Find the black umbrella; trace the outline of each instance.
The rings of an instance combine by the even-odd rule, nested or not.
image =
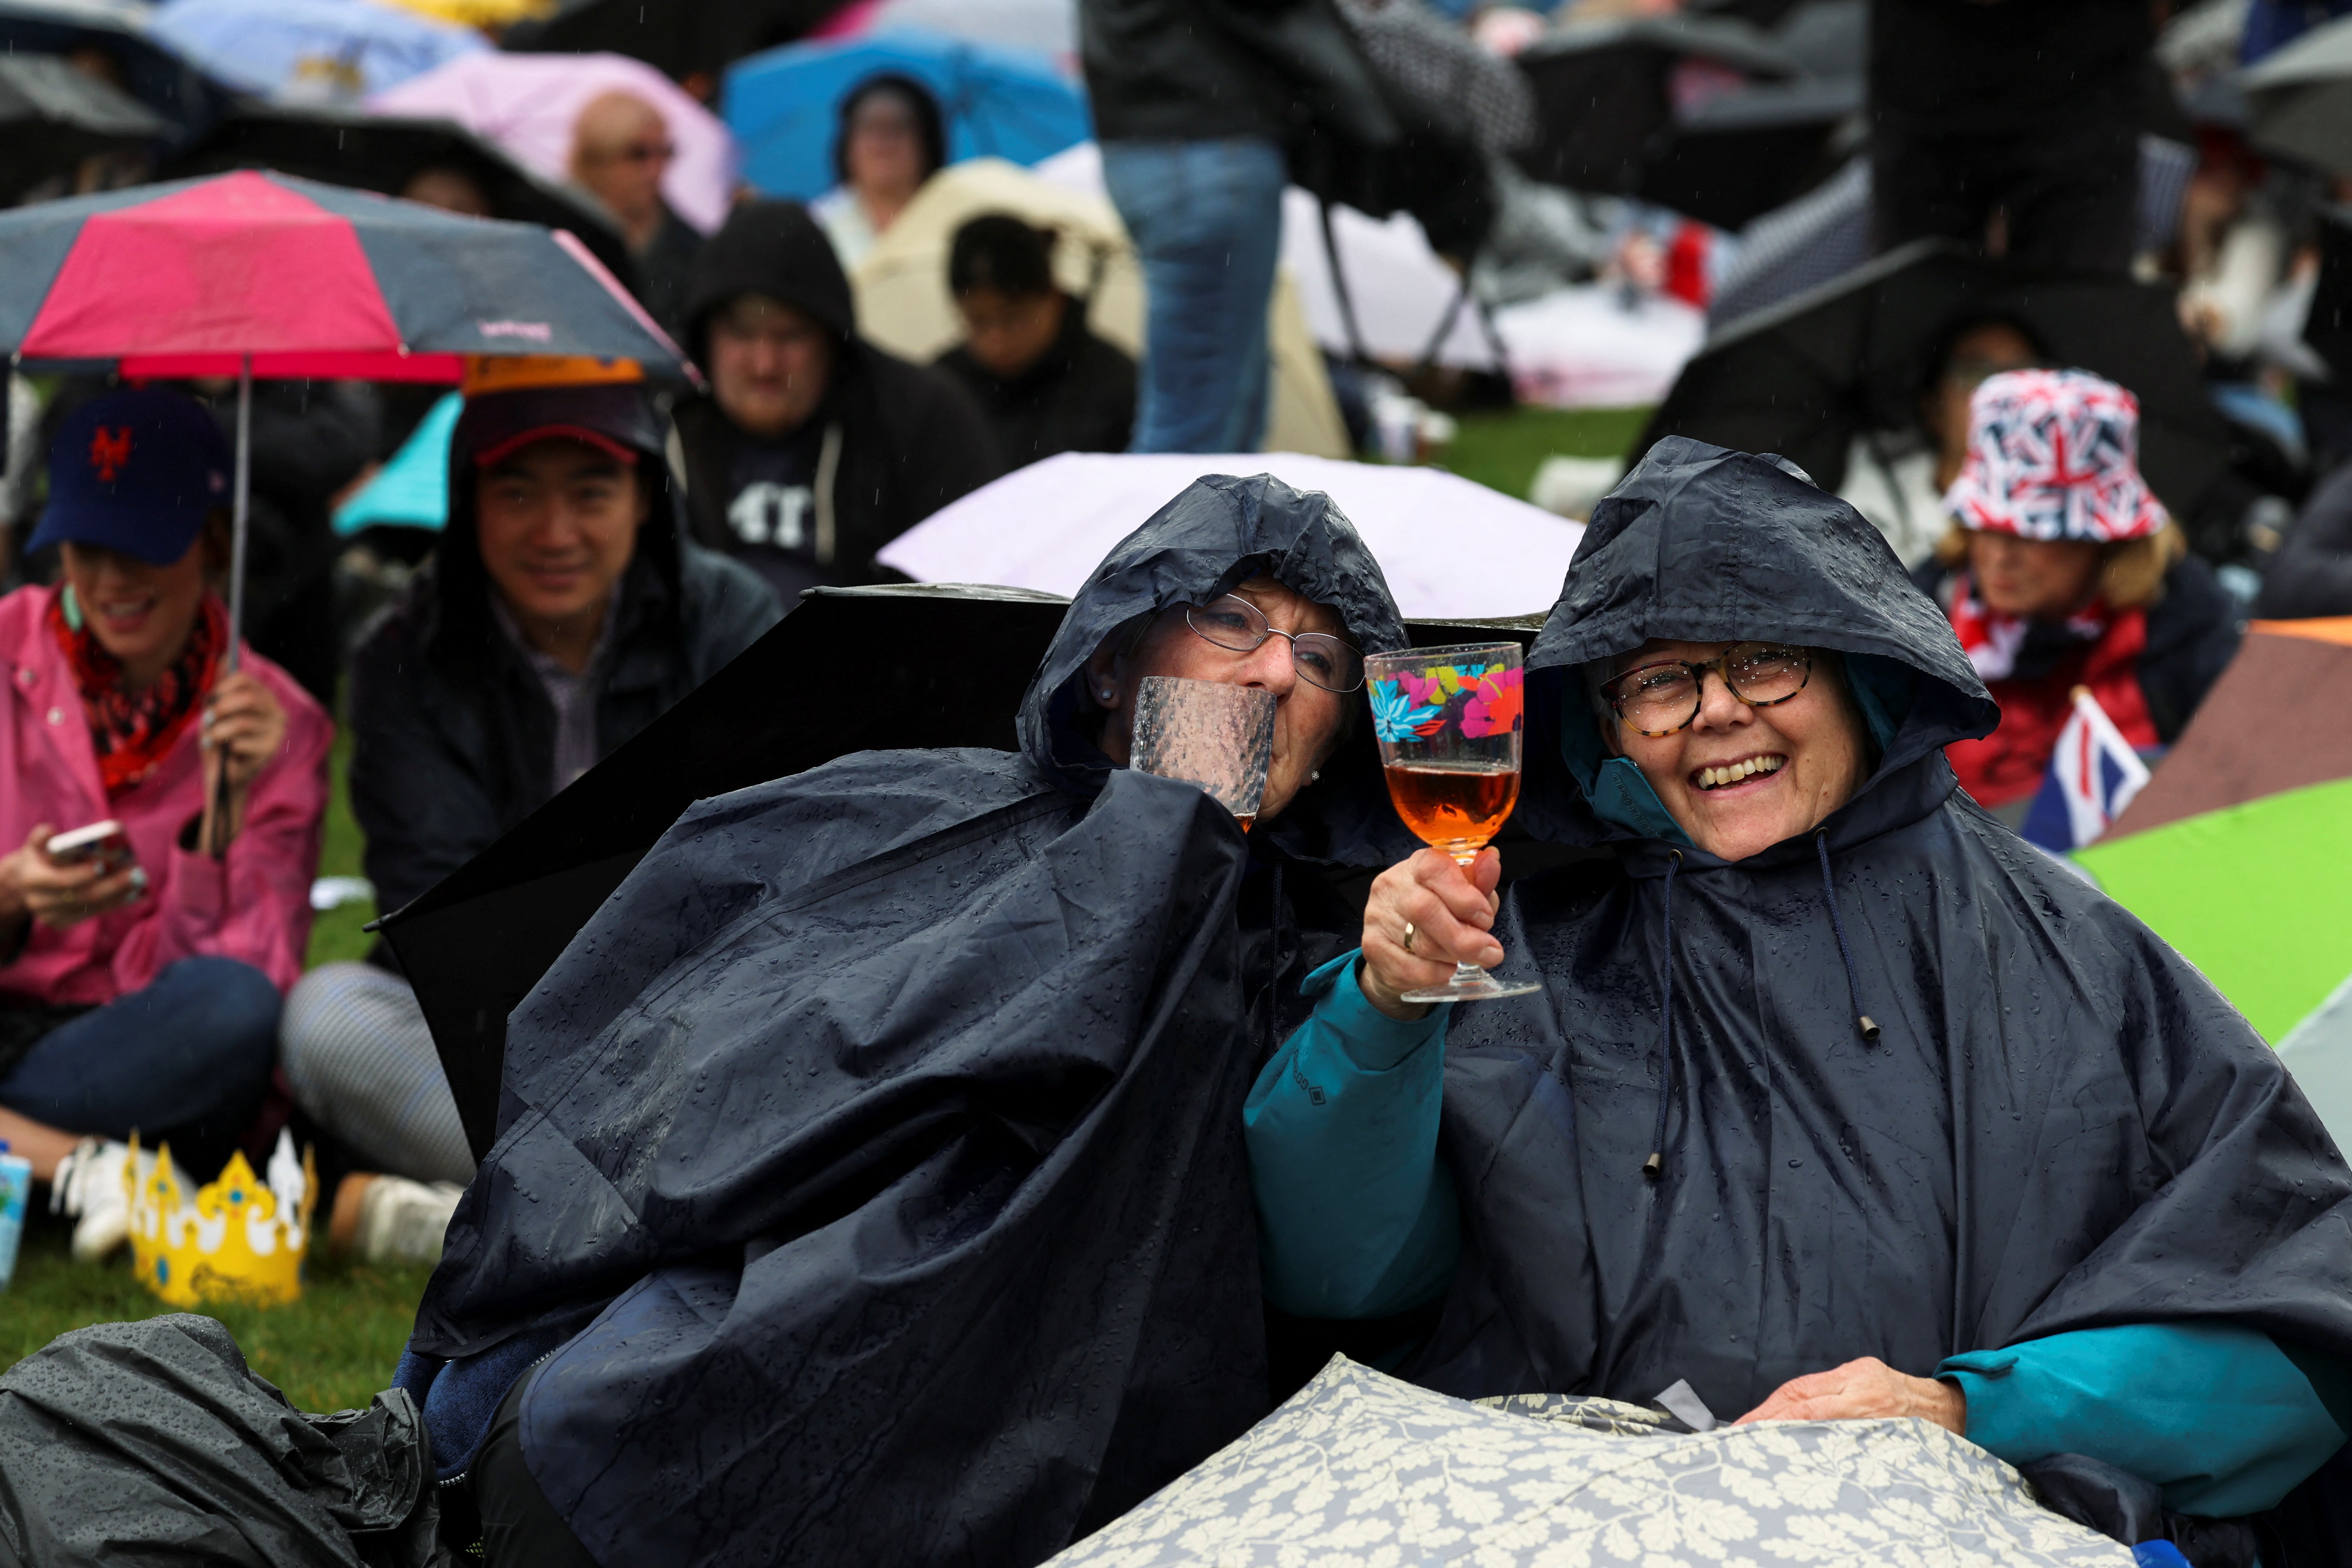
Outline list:
[[[1864,88],[1859,77],[1808,78],[1757,83],[1707,100],[1686,114],[1679,114],[1650,152],[1635,195],[1697,220],[1735,230],[1813,189],[1836,171],[1862,138]]]
[[[2235,79],[2248,103],[2248,138],[2263,151],[2335,175],[2352,176],[2352,16],[2318,26],[2242,73]]]
[[[1899,429],[1916,423],[1918,400],[1939,342],[1956,322],[1969,316],[2009,316],[2032,330],[2058,363],[2090,370],[2130,389],[2139,400],[2142,417],[2140,460],[2147,480],[2175,516],[2186,522],[2229,468],[2228,431],[2204,395],[2194,349],[2179,327],[2171,290],[2118,279],[2026,277],[1973,257],[1951,243],[1926,239],[1887,254],[1811,292],[1746,318],[1716,335],[1685,369],[1630,456],[1633,461],[1664,435],[1684,435],[1727,447],[1787,455],[1831,490],[1843,486],[1850,442],[1865,428]]]
[[[1677,65],[1689,60],[1732,71],[1751,80],[1788,79],[1798,74],[1798,65],[1769,35],[1751,24],[1730,17],[1662,16],[1562,26],[1517,56],[1535,91],[1540,133],[1537,143],[1517,157],[1535,178],[1588,192],[1627,195],[1639,190],[1647,167],[1675,127],[1672,78]]]
[[[165,133],[169,123],[135,100],[55,55],[0,54],[0,201],[14,197],[40,182],[70,170],[87,157],[154,140]]]
[[[588,197],[540,176],[518,163],[501,149],[455,122],[441,120],[376,117],[355,108],[269,104],[247,99],[169,163],[161,177],[174,179],[261,168],[349,187],[398,195],[416,174],[433,169],[453,170],[471,179],[488,199],[494,217],[571,231],[634,293],[640,286],[636,265],[613,221]]]
[[[422,896],[379,921],[417,994],[477,1159],[492,1142],[508,1016],[654,843],[690,804],[868,749],[967,746],[1016,749],[1013,717],[1066,607],[1057,596],[990,585],[905,585],[818,589],[761,641],[492,846]],[[860,699],[812,721],[805,705],[779,697],[804,686],[809,668],[839,665],[845,656],[859,664]],[[1461,642],[1465,627],[1531,638],[1540,616],[1510,621],[1416,624],[1408,629],[1419,644]]]
[[[618,52],[648,62],[680,81],[700,74],[715,79],[731,62],[761,50],[796,40],[837,7],[837,0],[570,0],[549,17],[510,26],[500,37],[503,48],[526,52]]]
[[[229,96],[181,58],[147,36],[147,16],[152,7],[125,0],[0,0],[0,56],[46,53],[88,62],[108,74],[121,89],[166,121],[162,139],[168,149],[199,135],[225,109]]]

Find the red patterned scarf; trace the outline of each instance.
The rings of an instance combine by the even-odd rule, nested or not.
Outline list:
[[[172,750],[214,682],[220,652],[226,641],[226,616],[216,598],[208,594],[182,651],[156,679],[136,692],[123,689],[121,665],[85,624],[78,629],[69,624],[64,612],[65,592],[51,599],[47,623],[73,670],[107,795],[110,798],[145,779]]]

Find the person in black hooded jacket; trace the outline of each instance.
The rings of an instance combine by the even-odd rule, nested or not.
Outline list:
[[[780,617],[773,594],[742,565],[681,540],[664,465],[661,427],[641,387],[621,384],[525,388],[470,395],[451,440],[450,518],[433,562],[371,631],[353,658],[350,697],[352,807],[367,840],[364,864],[383,910],[402,908],[470,858],[732,659]],[[370,1170],[425,1182],[463,1183],[474,1165],[420,1009],[379,945],[380,963],[324,964],[296,984],[280,1025],[281,1057],[299,1101]],[[516,520],[487,546],[481,514],[488,504]],[[599,509],[611,511],[609,538],[589,542]],[[570,466],[550,484],[537,470],[556,460]]]
[[[1649,1402],[1684,1382],[1711,1413],[1748,1420],[1924,1416],[2029,1469],[2055,1466],[2110,1501],[2077,1515],[2134,1543],[2163,1529],[2203,1563],[2305,1563],[2341,1488],[2352,1409],[2352,1176],[2276,1056],[2197,972],[2127,913],[2010,832],[1958,788],[1944,746],[1990,731],[1998,714],[1942,616],[1861,516],[1775,459],[1669,437],[1599,507],[1528,662],[1529,776],[1518,814],[1540,837],[1604,848],[1606,858],[1517,881],[1497,902],[1491,863],[1472,881],[1428,850],[1374,883],[1360,956],[1258,1079],[1246,1115],[1270,1294],[1290,1310],[1349,1318],[1433,1302],[1441,1315],[1399,1371],[1458,1396],[1554,1391]],[[1402,1005],[1399,991],[1442,980],[1457,956],[1543,985],[1541,996],[1476,1004],[1452,1020]]]
[[[898,534],[1002,471],[986,422],[966,394],[945,376],[892,356],[858,336],[850,287],[831,245],[805,208],[791,202],[755,202],[738,205],[698,259],[686,305],[688,348],[709,377],[710,392],[682,400],[673,411],[684,457],[688,518],[697,542],[742,559],[771,584],[788,612],[806,586],[881,581],[875,555]]]
[[[1362,699],[1352,651],[1399,647],[1404,635],[1377,564],[1328,499],[1265,477],[1201,479],[1111,551],[1075,598],[1020,709],[1021,751],[870,752],[696,805],[663,838],[511,1016],[498,1142],[457,1212],[398,1379],[421,1403],[444,1479],[468,1473],[495,1568],[504,1542],[534,1532],[606,1563],[1034,1563],[1123,1511],[1250,1426],[1273,1403],[1237,1115],[1248,1076],[1304,1011],[1300,982],[1352,940],[1364,879],[1404,848],[1367,733],[1348,721]],[[1249,833],[1200,790],[1118,765],[1138,680],[1153,672],[1265,687],[1278,700],[1267,798]],[[851,659],[794,692],[812,715],[861,696]]]

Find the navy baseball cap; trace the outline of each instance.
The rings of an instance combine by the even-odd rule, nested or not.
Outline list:
[[[50,451],[48,501],[26,551],[66,542],[99,546],[159,564],[169,564],[186,555],[211,509],[231,504],[232,451],[208,410],[185,395],[159,389],[117,391],[88,403],[67,416]]]

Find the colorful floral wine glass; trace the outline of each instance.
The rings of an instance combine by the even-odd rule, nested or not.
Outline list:
[[[1270,764],[1276,704],[1273,693],[1262,688],[1150,676],[1139,682],[1130,737],[1129,765],[1136,770],[1198,785],[1232,811],[1246,833],[1261,805]]]
[[[1520,786],[1524,682],[1521,645],[1507,643],[1415,649],[1370,657],[1366,662],[1367,685],[1388,788],[1399,815],[1414,834],[1467,868],[1497,832],[1516,805]],[[1474,964],[1461,963],[1446,984],[1403,993],[1403,1001],[1421,1003],[1502,998],[1538,992],[1537,984],[1499,982]]]

